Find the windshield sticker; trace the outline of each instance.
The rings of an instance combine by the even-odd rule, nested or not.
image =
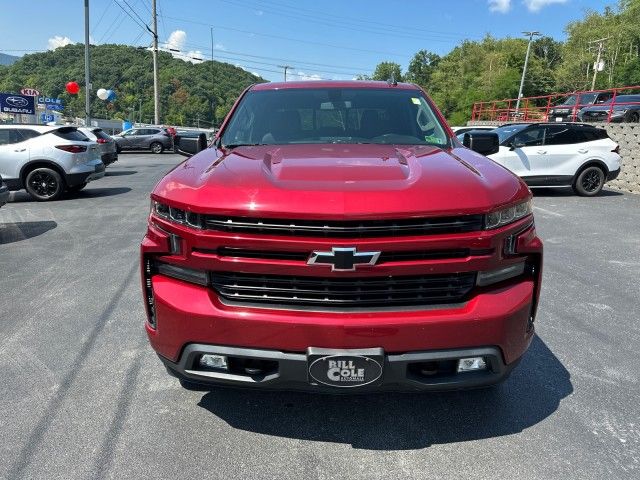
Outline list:
[[[412,97],[411,99],[412,103],[417,105],[421,105],[420,99],[415,97]]]

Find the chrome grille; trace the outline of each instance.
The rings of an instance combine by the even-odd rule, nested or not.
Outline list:
[[[205,216],[201,219],[205,229],[234,233],[250,233],[267,235],[338,237],[348,237],[353,238],[457,233],[483,230],[483,215],[472,215],[456,217],[426,218],[418,218],[395,220],[330,221],[322,220],[309,220],[259,219],[253,218]]]

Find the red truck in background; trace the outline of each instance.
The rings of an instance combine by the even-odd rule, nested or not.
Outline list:
[[[241,95],[210,146],[174,168],[153,190],[147,231],[141,246],[142,281],[147,317],[145,327],[152,346],[166,366],[186,387],[224,385],[324,392],[363,392],[385,390],[437,390],[481,387],[504,381],[530,345],[541,284],[542,245],[534,226],[529,189],[518,177],[483,156],[497,150],[497,136],[490,132],[465,133],[466,149],[456,138],[433,103],[418,86],[391,82],[271,82],[252,86]]]

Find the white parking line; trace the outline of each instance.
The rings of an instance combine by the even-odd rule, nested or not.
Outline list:
[[[541,212],[554,216],[560,217],[564,217],[564,215],[559,213],[548,210],[537,206],[534,206],[533,208]]]

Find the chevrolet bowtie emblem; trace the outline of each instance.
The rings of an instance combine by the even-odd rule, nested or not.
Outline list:
[[[331,252],[313,251],[307,262],[308,265],[330,265],[333,271],[354,271],[357,265],[375,265],[381,253],[382,252],[357,252],[355,247],[339,248],[333,247]]]

